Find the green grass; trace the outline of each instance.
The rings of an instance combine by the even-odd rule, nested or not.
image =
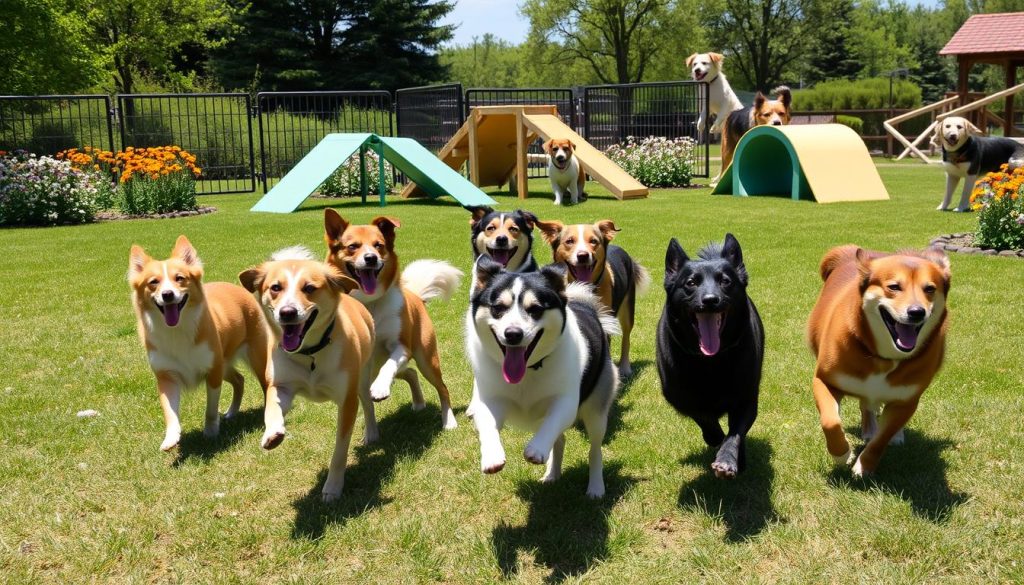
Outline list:
[[[541,217],[573,222],[612,218],[623,229],[616,240],[661,281],[666,243],[674,235],[689,252],[731,230],[742,243],[754,297],[765,322],[767,345],[759,417],[749,438],[749,471],[733,482],[716,481],[707,471],[712,458],[693,423],[677,415],[660,397],[652,342],[664,294],[656,285],[639,302],[633,341],[636,376],[613,408],[611,433],[605,446],[607,497],[598,503],[586,499],[586,442],[578,431],[568,436],[565,477],[552,486],[537,483],[542,470],[518,457],[529,435],[511,429],[502,433],[510,462],[498,476],[481,475],[476,434],[464,412],[472,384],[460,330],[469,284],[450,302],[431,305],[460,427],[441,433],[436,398],[427,387],[428,409],[414,413],[403,382],[379,410],[383,443],[372,448],[353,447],[342,502],[323,506],[318,496],[333,445],[335,418],[331,406],[300,401],[289,417],[289,438],[275,452],[260,452],[261,398],[251,378],[241,418],[224,424],[219,440],[202,439],[203,392],[188,394],[183,401],[184,439],[178,453],[158,452],[163,430],[154,384],[136,335],[125,277],[129,245],[137,242],[159,257],[168,253],[178,233],[188,234],[206,263],[208,280],[228,280],[280,247],[300,243],[321,251],[322,199],[291,215],[249,214],[256,195],[204,197],[221,211],[193,218],[118,222],[65,228],[2,230],[0,264],[0,364],[0,573],[6,582],[356,583],[480,582],[743,583],[979,583],[1024,581],[1024,466],[1015,456],[1024,450],[1021,275],[1024,263],[1011,259],[954,255],[947,360],[910,425],[905,446],[889,449],[874,479],[859,480],[829,464],[810,389],[813,360],[803,341],[806,319],[819,290],[818,259],[832,245],[851,242],[878,249],[922,247],[936,234],[973,229],[974,216],[933,212],[945,179],[934,166],[881,167],[892,201],[823,205],[778,198],[711,197],[705,189],[654,191],[648,200],[618,202],[594,186],[591,201],[572,208],[554,209],[540,180],[526,206]],[[382,212],[401,218],[398,246],[405,262],[422,257],[443,258],[466,270],[470,266],[467,214],[452,204],[393,201],[386,209],[341,204],[344,216],[362,223]],[[854,435],[856,407],[847,402],[845,423]],[[98,409],[98,418],[77,420],[77,410]],[[513,209],[518,201],[500,195],[501,206]]]

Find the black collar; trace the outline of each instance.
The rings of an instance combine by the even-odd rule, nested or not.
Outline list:
[[[547,356],[545,356],[545,358],[543,358],[535,364],[531,366],[527,366],[531,369],[536,371],[540,369],[543,365],[544,360],[545,360]]]
[[[331,335],[335,326],[336,319],[333,319],[326,329],[320,340],[316,345],[293,352],[298,354],[310,356],[312,360],[310,366],[311,371],[315,370],[316,368],[314,355],[328,346],[331,342]]]

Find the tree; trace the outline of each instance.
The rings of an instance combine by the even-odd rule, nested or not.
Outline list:
[[[448,67],[448,80],[461,83],[467,87],[519,87],[523,81],[521,47],[513,45],[488,33],[479,39],[474,37],[473,42],[465,46],[450,47],[442,50],[439,55],[441,64]]]
[[[851,50],[852,36],[852,23],[855,6],[852,0],[832,0],[818,3],[813,9],[812,20],[821,24],[813,29],[813,46],[804,81],[810,83],[835,79],[855,79],[862,67]]]
[[[309,57],[310,51],[304,36],[298,29],[301,11],[297,3],[290,0],[251,0],[247,10],[234,11],[233,27],[236,32],[232,40],[211,52],[211,68],[214,75],[224,87],[232,89],[245,89],[253,92],[263,89],[281,90],[310,88],[317,74]]]
[[[861,0],[854,13],[851,46],[853,53],[862,65],[860,76],[866,78],[885,76],[898,69],[907,69],[917,65],[910,48],[899,41],[898,35],[904,35],[909,25],[909,16],[905,5],[891,3],[887,8],[881,6],[874,0]]]
[[[71,93],[91,86],[102,72],[102,56],[86,43],[84,30],[80,22],[68,15],[66,3],[59,0],[9,0],[4,3],[3,18],[0,24],[0,92],[4,94],[28,94]]]

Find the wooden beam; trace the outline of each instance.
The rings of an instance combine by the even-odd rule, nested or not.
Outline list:
[[[1003,133],[1005,137],[1010,137],[1015,133],[1014,122],[1015,118],[1014,113],[1014,107],[1015,95],[1009,95],[1005,97],[1004,108]],[[1008,88],[1016,85],[1016,62],[1008,60],[1005,64],[1005,83]]]
[[[527,140],[527,129],[524,122],[523,113],[523,109],[519,109],[515,112],[516,116],[516,169],[515,169],[518,192],[518,196],[520,200],[525,200],[528,194],[527,163],[527,148],[529,144]]]

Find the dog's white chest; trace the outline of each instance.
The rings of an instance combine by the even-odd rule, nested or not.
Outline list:
[[[901,386],[891,384],[887,379],[888,373],[869,374],[866,378],[859,378],[845,374],[834,374],[832,382],[845,393],[857,396],[868,402],[871,407],[876,407],[891,402],[902,402],[910,400],[918,391],[918,386]]]
[[[950,162],[944,162],[944,167],[947,174],[961,178],[966,177],[969,166],[969,162],[954,163]]]
[[[557,185],[563,189],[575,184],[579,178],[579,163],[574,155],[568,159],[565,169],[561,169],[553,164],[549,164],[548,170],[550,179],[553,184]]]
[[[338,367],[340,360],[340,351],[335,348],[329,347],[311,356],[287,354],[281,350],[275,350],[272,359],[274,385],[315,402],[334,401],[340,404],[348,388],[349,374]]]
[[[185,335],[154,335],[149,338],[150,343],[154,348],[148,352],[148,360],[151,367],[154,372],[166,371],[176,373],[181,379],[182,383],[188,387],[196,386],[213,365],[214,357],[213,350],[208,342],[194,343],[194,332],[191,336]]]
[[[401,314],[404,303],[404,298],[399,284],[389,288],[387,292],[378,299],[364,304],[370,312],[374,320],[376,341],[376,347],[386,347],[391,342],[397,341],[400,337],[401,329]]]

